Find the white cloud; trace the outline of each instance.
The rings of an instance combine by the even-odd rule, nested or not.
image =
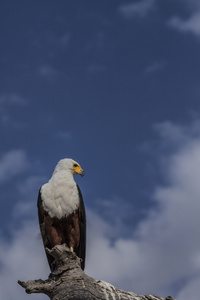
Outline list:
[[[4,182],[21,173],[25,171],[29,166],[29,164],[27,156],[24,150],[12,150],[4,154],[0,159],[0,183],[3,182]]]
[[[194,12],[188,19],[184,20],[176,16],[169,20],[168,23],[169,26],[182,32],[188,32],[198,36],[200,35],[200,11],[196,11],[198,12]]]
[[[193,133],[199,131],[194,129],[195,125],[192,124],[191,132],[183,127],[174,126],[175,134],[185,135],[185,143],[181,142],[181,147],[175,147],[175,152],[170,154],[166,159],[166,163],[163,165],[168,185],[156,187],[153,197],[157,202],[158,206],[149,213],[148,217],[139,224],[134,238],[124,239],[121,238],[111,243],[109,236],[110,229],[106,223],[97,219],[94,214],[89,221],[89,230],[94,222],[97,222],[96,229],[96,234],[89,232],[89,241],[90,247],[87,259],[87,270],[90,276],[106,280],[119,287],[139,293],[151,293],[166,296],[170,294],[178,300],[186,300],[190,291],[190,300],[196,300],[200,292],[200,287],[197,283],[200,275],[200,241],[199,237],[200,220],[199,216],[200,206],[200,189],[199,185],[200,179],[200,138]],[[173,142],[167,131],[173,132],[173,125],[168,122],[166,128],[163,123],[159,131],[165,131],[163,143],[165,144]],[[102,222],[104,225],[104,230],[102,230]]]
[[[169,121],[155,126],[161,137],[161,149],[168,148],[168,144],[176,144],[164,159],[165,163],[161,165],[166,185],[156,186],[154,194],[149,196],[154,198],[157,204],[149,213],[147,217],[141,221],[137,228],[127,227],[123,230],[129,231],[128,238],[116,238],[118,228],[114,225],[108,223],[92,211],[87,209],[88,223],[86,273],[96,278],[105,280],[123,289],[143,294],[151,293],[163,296],[171,295],[178,300],[198,300],[200,291],[199,281],[200,275],[200,241],[199,236],[200,220],[199,216],[200,206],[200,145],[199,122],[195,121],[190,127],[175,125]],[[37,278],[48,278],[48,269],[42,242],[35,239],[39,230],[37,225],[27,222],[18,231],[14,231],[12,242],[7,243],[1,238],[0,249],[1,256],[0,267],[0,279],[3,287],[1,291],[3,299],[11,299],[15,298],[24,299],[26,295],[21,287],[16,286],[17,279],[25,280]],[[39,295],[34,295],[32,299],[44,299]],[[12,283],[12,289],[7,286],[10,279]],[[30,184],[30,189],[34,184],[34,178]],[[23,215],[23,211],[19,210],[19,214]]]
[[[155,0],[142,0],[137,2],[126,4],[124,4],[119,7],[119,11],[124,17],[129,18],[136,17],[134,16],[144,17],[153,9],[155,4]]]
[[[39,294],[29,295],[26,294],[24,289],[17,284],[18,280],[26,281],[30,279],[47,279],[50,272],[47,261],[42,241],[40,237],[39,225],[38,221],[30,221],[37,218],[37,201],[38,189],[47,179],[38,175],[33,175],[20,182],[20,181],[16,184],[18,194],[18,198],[22,199],[14,204],[10,213],[7,227],[10,231],[11,235],[10,239],[7,240],[0,228],[0,279],[1,283],[0,292],[0,299],[22,299],[20,300],[31,299],[37,300],[47,299],[47,296]],[[0,170],[8,175],[1,180],[7,180],[11,177],[25,171],[30,164],[29,163],[25,152],[21,150],[13,150],[3,156],[0,162]]]
[[[199,0],[191,0],[189,1],[185,0],[181,0],[180,3],[183,7],[184,8],[185,7],[187,12],[187,16],[189,13],[189,17],[183,18],[182,18],[179,16],[175,16],[170,19],[167,23],[167,25],[174,29],[179,31],[183,33],[185,33],[187,32],[192,34],[196,36],[199,36],[200,34],[200,4]]]
[[[25,226],[17,231],[14,230],[12,238],[12,242],[6,242],[0,237],[0,279],[1,283],[0,292],[0,299],[19,299],[23,300],[32,299],[38,300],[47,299],[47,297],[42,295],[27,295],[22,287],[17,284],[18,279],[19,280],[25,281],[29,279],[35,279],[40,278],[47,279],[49,272],[49,270],[45,256],[45,253],[41,241],[36,238],[39,231],[38,227],[35,223],[28,222],[23,225]]]

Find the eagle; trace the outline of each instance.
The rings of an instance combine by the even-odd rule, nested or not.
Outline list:
[[[84,271],[85,264],[86,244],[86,219],[85,208],[81,191],[78,185],[74,180],[74,174],[84,175],[84,171],[78,163],[71,159],[65,158],[60,160],[57,164],[50,180],[40,188],[37,202],[40,230],[49,265],[52,272],[54,271],[55,266],[53,257],[47,253],[46,248],[52,249],[55,245],[59,245],[66,243],[70,250],[80,258],[81,262],[81,267]]]

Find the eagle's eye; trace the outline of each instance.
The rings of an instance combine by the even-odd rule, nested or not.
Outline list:
[[[74,167],[78,167],[78,163],[77,165],[75,162]]]

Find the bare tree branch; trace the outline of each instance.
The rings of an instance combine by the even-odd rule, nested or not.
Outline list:
[[[65,244],[56,246],[51,250],[46,250],[55,258],[56,262],[55,271],[50,274],[48,280],[30,280],[26,282],[18,281],[18,282],[29,294],[34,293],[42,293],[47,295],[52,300],[93,300],[97,299],[102,300],[149,300],[176,300],[169,296],[166,298],[159,297],[154,295],[138,295],[132,292],[123,291],[104,281],[96,280],[84,273],[80,266],[80,259],[71,252],[67,246]]]

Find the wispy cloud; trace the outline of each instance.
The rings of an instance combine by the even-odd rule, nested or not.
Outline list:
[[[61,47],[65,48],[69,45],[70,41],[70,34],[68,33],[64,34],[63,35],[59,37],[58,42],[58,43]]]
[[[68,131],[60,131],[57,133],[57,137],[60,138],[64,140],[68,140],[72,138],[72,132]]]
[[[57,80],[59,72],[53,67],[49,65],[43,65],[39,67],[38,66],[37,72],[41,78],[42,78],[48,81],[52,81],[50,82]]]
[[[143,72],[146,74],[150,74],[155,73],[164,68],[166,64],[166,62],[165,61],[161,61],[159,62],[155,62],[146,67],[145,71]]]
[[[11,105],[27,105],[28,102],[22,97],[17,94],[13,93],[9,94],[1,94],[0,97],[0,108]]]
[[[180,16],[173,16],[167,23],[168,26],[183,33],[190,33],[194,35],[199,37],[200,35],[200,2],[197,0],[190,0],[192,1],[182,0],[184,1],[179,1],[183,7],[185,7],[187,10],[187,15],[190,14],[190,16],[185,18],[181,18]]]
[[[29,162],[25,151],[23,150],[12,150],[2,155],[0,159],[0,183],[2,183],[6,181],[11,179],[12,177],[22,173],[23,172],[29,167]]]
[[[200,11],[198,11],[191,15],[188,19],[184,20],[179,17],[176,16],[170,19],[167,24],[172,28],[173,28],[181,32],[188,32],[193,34],[197,36],[200,36]]]
[[[8,126],[17,129],[21,129],[25,124],[20,120],[16,120],[14,116],[13,118],[13,112],[17,109],[19,110],[23,108],[28,105],[29,101],[21,96],[15,93],[2,93],[0,96],[0,118],[1,124],[4,126]]]
[[[41,34],[36,36],[31,42],[31,44],[40,55],[44,55],[45,58],[51,58],[51,59],[60,54],[67,49],[70,45],[71,34],[68,32],[64,32],[61,34],[55,33],[57,32],[47,31],[43,31],[45,32],[41,32]]]
[[[123,17],[124,16],[126,18],[131,18],[136,16],[141,17],[145,17],[155,6],[155,0],[142,0],[137,2],[126,4],[122,4],[124,5],[119,6],[119,11]]]

